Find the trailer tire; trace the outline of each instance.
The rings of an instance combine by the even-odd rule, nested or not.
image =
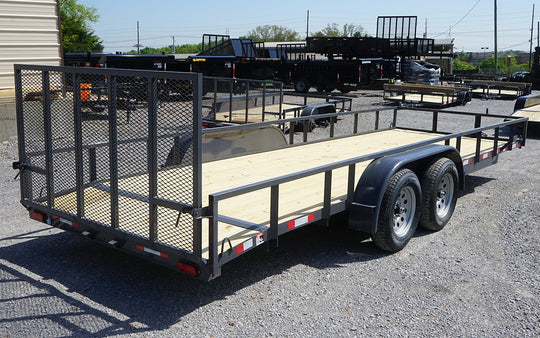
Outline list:
[[[428,230],[437,231],[441,230],[449,221],[454,211],[457,202],[459,176],[457,168],[453,161],[447,158],[440,158],[432,164],[423,174],[421,180],[421,185],[423,193],[423,199],[420,222],[420,226]]]
[[[300,78],[299,78],[295,81],[294,86],[295,91],[299,93],[307,93],[309,90],[311,86],[309,82],[306,78],[302,77]]]
[[[408,169],[402,169],[393,175],[388,183],[382,199],[377,225],[376,231],[372,236],[374,243],[383,250],[390,252],[397,252],[404,248],[415,232],[420,217],[421,201],[421,186],[418,178],[414,172]]]

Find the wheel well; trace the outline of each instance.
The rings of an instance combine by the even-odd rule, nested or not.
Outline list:
[[[401,169],[410,169],[418,176],[430,166],[436,160],[443,157],[447,157],[455,163],[459,174],[459,187],[463,190],[464,174],[462,160],[457,150],[450,146],[432,145],[426,147],[380,158],[371,162],[363,173],[356,187],[352,203],[348,206],[349,210],[349,227],[353,229],[368,233],[375,233],[382,199],[387,185],[392,176]]]

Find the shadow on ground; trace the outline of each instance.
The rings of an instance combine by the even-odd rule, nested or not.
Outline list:
[[[279,248],[270,250],[261,246],[224,266],[221,277],[209,283],[202,282],[68,233],[58,232],[48,236],[49,228],[38,231],[0,240],[6,244],[8,240],[17,244],[0,247],[0,309],[20,309],[16,311],[5,311],[0,318],[0,322],[8,331],[10,327],[26,327],[37,321],[43,321],[46,327],[56,326],[63,335],[87,335],[104,336],[167,329],[181,321],[182,317],[203,306],[224,298],[247,286],[252,285],[268,277],[281,274],[289,268],[301,264],[317,269],[338,268],[345,264],[383,258],[387,255],[375,247],[366,235],[350,231],[341,226],[328,228],[313,224],[280,237]],[[467,176],[465,195],[474,192],[475,188],[490,181],[491,179],[477,176]],[[430,234],[419,228],[416,237]]]
[[[315,225],[295,231],[280,238],[279,248],[269,250],[262,245],[223,267],[223,275],[210,283],[202,282],[68,233],[62,232],[44,236],[45,230],[2,239],[21,242],[0,248],[0,308],[18,308],[15,312],[8,311],[0,316],[0,323],[9,331],[10,327],[30,327],[41,320],[48,328],[56,326],[62,335],[91,335],[104,336],[166,329],[177,323],[187,314],[202,306],[224,298],[247,286],[273,275],[279,275],[294,265],[303,264],[318,269],[337,267],[344,264],[381,258],[386,255],[375,248],[370,241],[363,241],[366,237],[343,229],[325,228]],[[48,304],[43,311],[43,304]]]

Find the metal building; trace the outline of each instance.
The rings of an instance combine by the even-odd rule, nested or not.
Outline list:
[[[0,91],[14,89],[13,70],[13,64],[20,63],[27,64],[60,65],[62,52],[61,47],[59,12],[59,5],[57,0],[1,0],[0,5]]]

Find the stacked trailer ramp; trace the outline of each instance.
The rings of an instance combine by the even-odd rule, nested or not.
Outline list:
[[[444,108],[459,105],[464,105],[471,100],[470,90],[465,87],[445,86],[427,85],[407,83],[391,84],[384,84],[383,97],[386,101],[406,106],[431,107]]]
[[[31,218],[75,233],[103,244],[208,281],[220,276],[222,265],[264,243],[277,242],[279,236],[298,228],[343,212],[349,213],[350,228],[370,232],[376,244],[386,251],[400,251],[413,235],[422,208],[445,220],[442,225],[423,220],[425,226],[442,228],[453,211],[458,187],[463,185],[465,174],[496,163],[501,153],[524,145],[527,119],[457,112],[415,110],[431,117],[428,127],[408,128],[401,124],[408,111],[400,108],[343,112],[355,119],[349,135],[298,144],[285,144],[279,149],[250,152],[234,149],[233,156],[204,159],[202,153],[213,150],[212,143],[203,145],[203,137],[252,130],[273,125],[274,121],[205,129],[201,127],[202,113],[201,74],[193,74],[17,65],[15,70],[19,148],[19,161],[13,164],[21,176],[21,202],[29,211]],[[107,121],[82,121],[79,90],[52,101],[50,94],[51,84],[61,85],[63,77],[71,77],[76,89],[82,75],[107,76],[108,117]],[[118,123],[115,109],[116,83],[120,77],[123,81],[136,80],[147,99],[146,118],[129,124]],[[178,102],[157,103],[157,81],[185,81],[187,91]],[[472,128],[456,132],[447,132],[441,122],[442,116],[470,119]],[[43,101],[24,101],[24,90],[42,86]],[[417,181],[423,172],[438,173],[441,179],[429,180],[437,188],[433,191]],[[358,125],[370,116],[376,123],[361,134]],[[379,128],[381,114],[389,114],[392,122],[388,128]],[[297,117],[279,121],[291,126],[310,117]],[[499,134],[500,128],[509,128],[511,132],[506,138]],[[337,117],[338,113],[321,115],[330,118]],[[426,202],[427,195],[436,199]]]

